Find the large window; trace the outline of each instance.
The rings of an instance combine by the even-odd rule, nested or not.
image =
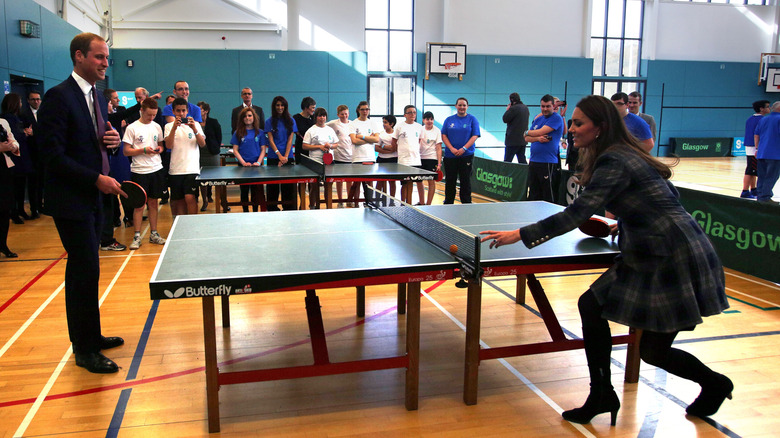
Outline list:
[[[402,116],[404,105],[415,104],[414,45],[414,0],[366,0],[365,35],[366,48],[368,56],[368,96],[373,118],[388,114]]]
[[[414,0],[366,0],[365,35],[366,48],[368,55],[368,71],[374,71],[411,72],[413,65],[413,50]]]
[[[594,0],[593,5],[591,29],[591,56],[594,60],[594,68],[593,75],[598,77],[611,76],[619,76],[638,77],[640,73],[644,3],[640,0]]]

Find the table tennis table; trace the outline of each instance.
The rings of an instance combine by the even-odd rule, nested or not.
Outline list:
[[[332,192],[332,184],[342,182],[348,183],[355,182],[365,183],[383,181],[422,181],[435,179],[437,173],[396,163],[346,164],[335,164],[325,165],[317,160],[302,155],[302,162],[293,166],[262,166],[254,167],[232,166],[204,166],[196,179],[200,184],[216,186],[215,197],[216,212],[220,214],[222,207],[222,200],[226,195],[226,185],[257,184],[297,184],[300,198],[305,199],[305,183],[324,183],[325,201],[326,208],[332,208],[333,201]],[[260,190],[260,211],[267,211],[267,201],[262,190]],[[337,199],[338,202],[359,202],[363,199]],[[303,201],[304,206],[308,203]]]
[[[201,298],[204,326],[209,432],[219,431],[219,410],[218,389],[221,385],[398,368],[405,368],[405,407],[411,411],[417,408],[420,309],[420,282],[466,277],[468,284],[466,346],[463,399],[466,404],[477,403],[478,368],[480,360],[583,348],[582,340],[567,340],[540,284],[535,278],[536,273],[595,269],[610,266],[618,252],[617,245],[605,239],[591,238],[575,230],[533,249],[517,244],[488,250],[488,243],[480,244],[475,234],[485,229],[512,229],[534,222],[562,210],[560,206],[543,202],[520,202],[412,207],[394,200],[400,214],[372,208],[296,211],[258,214],[180,216],[176,218],[150,282],[151,299]],[[314,364],[282,369],[229,372],[220,372],[217,363],[214,298],[242,294],[305,290]],[[337,363],[329,361],[316,289],[406,283],[406,352],[402,356]],[[481,311],[481,276],[515,275],[528,285],[552,338],[552,342],[482,349],[479,344]],[[629,369],[638,371],[638,357],[633,346],[633,335],[613,336],[613,343],[630,343],[626,379],[630,382]],[[423,225],[411,230],[402,224],[409,219],[398,215],[422,221]],[[463,234],[453,237],[442,231],[443,226]],[[448,242],[458,244],[457,254],[450,254]],[[262,257],[262,263],[237,263],[238,260],[254,260]],[[435,244],[425,239],[426,234],[440,237]],[[467,264],[472,250],[476,256],[475,264]],[[296,265],[290,260],[307,260],[306,265]],[[404,307],[399,288],[399,314]],[[328,257],[314,257],[324,252]]]

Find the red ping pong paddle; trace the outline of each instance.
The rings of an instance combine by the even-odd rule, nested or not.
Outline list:
[[[333,163],[334,157],[333,159],[333,154],[330,152],[324,152],[322,157],[324,165],[329,165]]]
[[[144,189],[138,184],[132,181],[125,181],[121,183],[121,189],[128,195],[127,200],[127,205],[132,209],[139,208],[145,205],[147,201],[147,195]]]
[[[436,173],[437,173],[435,180],[436,181],[438,182],[442,181],[443,177],[443,173],[441,169],[438,169]]]
[[[588,235],[594,237],[604,238],[610,235],[610,228],[609,224],[605,221],[598,218],[593,217],[590,218],[579,226],[579,230]]]
[[[373,165],[374,163],[375,162],[370,162],[370,161],[368,162],[362,162],[363,165]]]

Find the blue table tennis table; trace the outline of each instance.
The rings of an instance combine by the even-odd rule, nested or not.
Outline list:
[[[332,184],[342,182],[349,183],[356,182],[365,183],[383,181],[422,181],[435,179],[437,173],[396,163],[346,164],[333,164],[327,165],[303,155],[302,162],[293,166],[259,166],[255,167],[231,166],[203,166],[196,180],[201,184],[215,186],[215,206],[217,214],[221,212],[227,185],[258,184],[297,184],[300,199],[305,200],[306,183],[324,183],[325,201],[326,208],[333,208]],[[261,211],[267,211],[267,201],[261,189],[259,204]],[[338,202],[359,202],[363,199],[337,199]],[[241,203],[230,203],[227,205],[241,205]],[[303,207],[308,203],[302,202]]]
[[[209,432],[219,431],[219,408],[218,389],[222,385],[399,368],[405,368],[405,407],[411,411],[417,408],[419,369],[420,282],[465,278],[468,284],[466,345],[463,400],[467,404],[477,403],[478,368],[480,360],[583,348],[583,341],[566,339],[540,284],[535,277],[536,273],[582,270],[609,267],[618,253],[617,245],[605,239],[591,238],[575,230],[533,249],[517,244],[491,250],[474,235],[483,230],[517,228],[561,211],[563,207],[543,202],[509,202],[501,203],[413,207],[403,204],[392,220],[386,212],[370,208],[277,212],[258,214],[180,216],[176,218],[150,282],[151,299],[201,298],[203,311]],[[230,295],[304,290],[314,364],[289,368],[220,373],[217,362],[214,297],[222,297],[224,305]],[[406,352],[402,356],[337,363],[329,360],[316,290],[379,284],[407,285],[408,291],[399,286],[399,314],[406,310]],[[481,311],[481,277],[515,274],[520,284],[526,281],[552,338],[552,342],[481,349],[479,344]],[[638,360],[633,334],[614,336],[613,343],[630,343],[626,380],[635,382],[638,375]],[[403,225],[408,211],[420,225],[410,229]],[[461,247],[454,256],[447,249],[452,242]],[[439,235],[440,240],[433,243],[426,238]],[[441,227],[457,231],[455,238]],[[291,260],[307,260],[304,266]],[[253,263],[258,257],[262,257],[263,263]],[[477,260],[469,260],[473,251]]]

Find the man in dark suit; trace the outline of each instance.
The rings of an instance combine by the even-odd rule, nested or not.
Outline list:
[[[105,79],[109,52],[107,44],[100,36],[88,32],[75,36],[70,45],[70,54],[74,68],[69,78],[47,91],[38,115],[41,151],[44,158],[45,177],[43,213],[53,216],[62,243],[68,254],[65,276],[66,313],[69,333],[77,365],[95,373],[113,373],[119,371],[116,363],[101,354],[101,350],[120,346],[125,342],[120,337],[102,337],[99,307],[99,236],[103,218],[101,193],[126,195],[117,181],[109,176],[107,148],[116,148],[121,142],[118,134],[107,121],[107,102],[94,86],[97,80]]]
[[[251,106],[257,114],[260,124],[260,129],[264,129],[265,119],[263,109],[259,106],[252,104],[252,99],[253,93],[251,88],[246,87],[241,90],[241,97],[243,101],[242,105],[237,107],[232,110],[231,123],[231,134],[236,131],[239,113],[243,108]]]
[[[161,97],[162,91],[150,96],[148,90],[142,87],[137,87],[134,92],[135,98],[137,103],[126,110],[124,119],[125,125],[129,125],[134,122],[140,119],[141,104],[146,98],[151,97],[158,101]],[[162,127],[166,124],[160,110],[154,120]]]
[[[41,103],[41,93],[37,91],[30,91],[27,98],[29,107],[22,109],[20,116],[25,126],[24,131],[27,137],[27,143],[33,163],[33,174],[28,180],[28,190],[31,213],[29,219],[36,219],[40,217],[39,213],[41,209],[43,185],[43,171],[42,158],[36,142],[36,134],[38,131],[37,113]]]

